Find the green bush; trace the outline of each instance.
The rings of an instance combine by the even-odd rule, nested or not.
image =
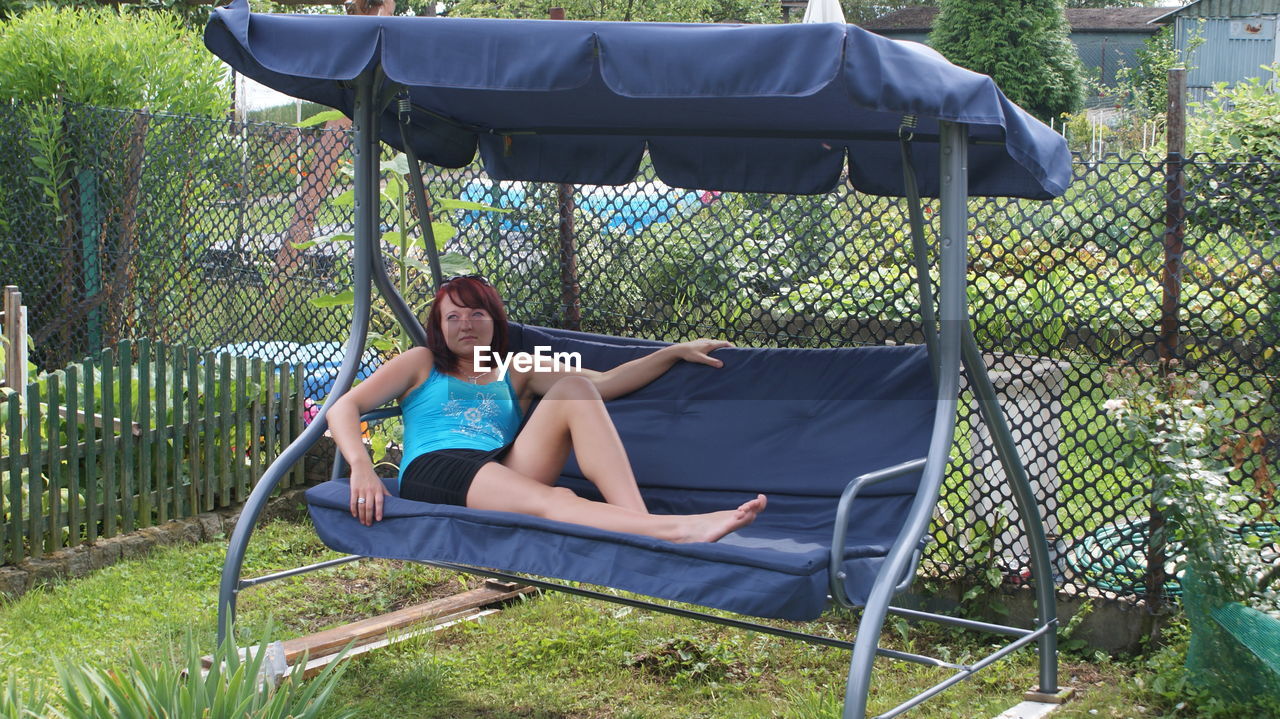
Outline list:
[[[1145,41],[1142,47],[1136,53],[1137,64],[1133,67],[1122,67],[1117,74],[1120,92],[1128,98],[1133,109],[1144,117],[1162,118],[1166,115],[1168,107],[1168,72],[1175,67],[1185,66],[1185,57],[1205,41],[1197,31],[1190,35],[1187,48],[1180,53],[1174,42],[1173,26],[1169,25],[1161,29]]]
[[[1240,159],[1248,157],[1258,157],[1270,162],[1280,162],[1280,95],[1273,91],[1274,82],[1280,81],[1280,64],[1266,69],[1272,76],[1266,83],[1260,78],[1249,78],[1229,88],[1225,82],[1217,84],[1207,102],[1195,105],[1196,112],[1192,113],[1188,127],[1188,139],[1192,150],[1210,155],[1216,159]]]
[[[0,87],[8,99],[31,102],[60,98],[66,101],[112,107],[221,116],[230,105],[230,93],[224,65],[204,49],[198,34],[184,28],[172,15],[142,12],[129,14],[106,8],[63,8],[39,7],[0,23]]]
[[[1082,102],[1083,72],[1079,56],[1069,39],[1069,29],[1061,0],[942,0],[940,12],[930,37],[930,44],[954,63],[992,77],[1010,99],[1042,120],[1076,110]]]

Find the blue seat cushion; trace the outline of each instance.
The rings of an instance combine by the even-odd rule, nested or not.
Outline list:
[[[683,544],[543,519],[528,515],[432,504],[388,497],[384,505],[384,519],[366,528],[349,514],[349,486],[345,480],[325,482],[308,490],[307,499],[316,530],[326,545],[338,551],[394,559],[444,561],[598,585],[761,617],[804,621],[819,616],[828,602],[827,567],[834,509],[833,499],[775,494],[756,522],[715,542]],[[856,503],[846,554],[847,589],[855,601],[863,601],[912,498],[899,495],[867,498]],[[749,493],[658,488],[643,491],[652,513],[691,513],[731,508],[755,495]],[[587,497],[598,498],[583,480],[565,477],[561,483]]]

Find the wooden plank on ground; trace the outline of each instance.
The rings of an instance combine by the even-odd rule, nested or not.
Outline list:
[[[307,636],[283,642],[286,661],[292,664],[305,652],[312,658],[334,653],[353,642],[358,646],[385,638],[388,633],[416,624],[506,601],[532,591],[532,587],[488,580],[485,585],[479,588],[349,624]]]
[[[473,609],[453,615],[437,618],[433,624],[425,628],[396,634],[372,643],[354,647],[340,658],[346,662],[378,649],[428,633],[441,630],[464,621],[475,620],[496,613],[498,609]],[[334,653],[308,660],[303,671],[303,679],[313,678],[339,659],[339,655]]]
[[[388,635],[417,624],[455,620],[481,608],[503,603],[522,595],[537,591],[533,587],[488,579],[482,587],[320,632],[315,634],[282,642],[286,662],[292,664],[306,654],[310,663],[336,653],[349,645],[353,646],[349,656],[359,647],[380,643],[382,647],[399,640]],[[212,664],[212,657],[206,656],[202,660],[206,669]]]

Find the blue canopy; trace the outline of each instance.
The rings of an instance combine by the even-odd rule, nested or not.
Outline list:
[[[215,10],[205,32],[206,46],[242,74],[285,93],[352,113],[353,79],[374,67],[408,90],[412,105],[409,140],[420,159],[445,167],[465,167],[478,151],[492,178],[616,185],[633,180],[646,149],[660,179],[681,188],[802,194],[826,193],[836,186],[847,158],[849,181],[862,192],[901,197],[904,193],[898,137],[905,117],[918,117],[912,146],[922,195],[938,195],[938,121],[969,124],[969,194],[1045,199],[1062,194],[1071,178],[1070,158],[1064,139],[1009,101],[989,77],[957,67],[923,44],[886,39],[854,26],[829,23],[755,26],[480,19],[251,14],[247,0]],[[381,123],[382,140],[403,150],[395,103],[390,104]]]

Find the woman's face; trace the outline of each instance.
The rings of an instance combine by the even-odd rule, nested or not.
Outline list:
[[[491,315],[485,309],[464,307],[456,303],[450,294],[445,293],[441,300],[442,329],[446,343],[450,350],[463,361],[470,363],[474,357],[475,346],[490,347],[493,340],[494,329]]]

